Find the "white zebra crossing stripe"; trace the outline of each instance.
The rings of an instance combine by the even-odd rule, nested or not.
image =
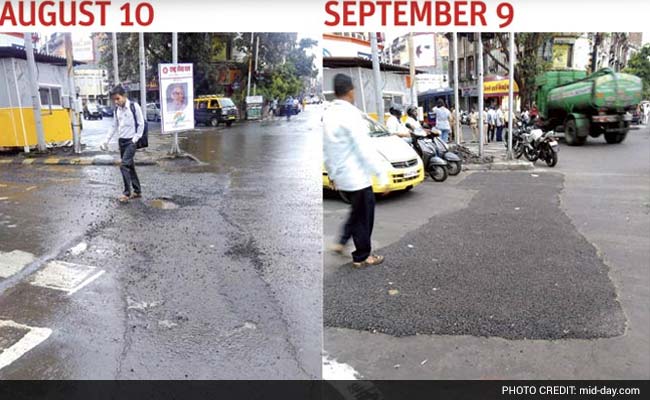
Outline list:
[[[0,343],[4,343],[4,335],[10,330],[15,334],[22,334],[19,340],[13,342],[6,348],[0,347],[0,369],[1,369],[11,364],[32,349],[48,338],[51,334],[52,330],[45,328],[31,327],[8,320],[0,320]]]
[[[30,284],[36,286],[67,292],[69,296],[75,293],[102,275],[105,271],[99,270],[95,267],[76,264],[60,261],[51,261],[42,269],[35,274],[30,280]]]
[[[26,266],[35,260],[35,256],[30,253],[18,250],[16,250],[9,252],[0,252],[0,278],[8,278],[21,271]]]

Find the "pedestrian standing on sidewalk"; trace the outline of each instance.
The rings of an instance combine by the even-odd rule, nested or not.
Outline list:
[[[106,140],[102,146],[102,150],[107,150],[109,144],[114,136],[117,134],[121,160],[120,169],[122,175],[124,186],[123,194],[117,199],[121,202],[126,202],[130,199],[141,198],[141,186],[135,168],[135,162],[136,144],[143,134],[145,126],[142,110],[139,104],[130,101],[126,96],[125,89],[119,85],[111,89],[110,96],[116,107],[114,121],[110,129]]]
[[[492,141],[494,141],[494,137],[496,132],[496,112],[494,108],[494,106],[490,106],[490,107],[487,113],[487,122],[488,126],[487,135],[487,141],[488,143]]]
[[[470,126],[472,133],[472,142],[478,142],[478,138],[479,134],[478,129],[478,123],[479,115],[477,111],[473,108],[472,108],[469,116]]]
[[[496,141],[501,143],[502,139],[502,135],[506,120],[505,119],[505,115],[500,105],[496,110],[495,114],[496,136]]]
[[[325,167],[334,189],[343,192],[351,202],[351,211],[345,224],[338,242],[331,249],[341,255],[347,242],[352,238],[356,249],[352,254],[354,268],[380,264],[385,260],[383,256],[371,255],[371,237],[374,223],[375,197],[372,187],[372,176],[378,177],[379,185],[388,190],[388,175],[384,168],[376,148],[368,134],[368,123],[359,109],[354,106],[354,88],[351,78],[344,74],[337,74],[334,78],[334,90],[336,98],[329,106],[323,115],[323,151]]]
[[[436,117],[436,128],[441,131],[441,140],[447,144],[451,130],[450,119],[451,115],[450,111],[446,107],[444,100],[438,98],[437,106],[434,110]]]

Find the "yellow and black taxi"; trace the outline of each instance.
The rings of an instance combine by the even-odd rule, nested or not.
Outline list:
[[[425,177],[423,164],[420,158],[412,147],[402,139],[396,136],[390,134],[386,127],[366,116],[365,119],[368,125],[368,135],[372,138],[377,149],[385,163],[385,168],[388,172],[389,176],[389,192],[398,191],[409,190],[422,183]],[[323,188],[332,190],[333,188],[327,172],[323,166]],[[373,177],[373,192],[381,194],[384,190],[378,183],[377,177]]]
[[[216,95],[202,95],[194,99],[194,114],[196,124],[203,124],[207,126],[215,127],[222,123],[231,126],[238,118],[238,110],[235,104],[230,98]]]

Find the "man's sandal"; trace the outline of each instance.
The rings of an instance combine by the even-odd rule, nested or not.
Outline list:
[[[376,255],[371,255],[365,260],[361,262],[353,262],[353,267],[356,268],[362,268],[368,266],[372,266],[381,264],[384,260],[384,256]]]
[[[140,193],[134,193],[129,196],[131,198],[129,199],[134,199],[141,198],[142,196],[142,194]]]
[[[343,255],[344,249],[345,251],[345,246],[337,243],[338,244],[333,244],[329,246],[329,249],[330,251],[339,255]]]
[[[125,203],[129,201],[130,197],[125,195],[120,195],[122,196],[118,197],[118,201],[121,203]]]

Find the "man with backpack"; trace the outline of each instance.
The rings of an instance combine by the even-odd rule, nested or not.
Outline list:
[[[134,159],[137,148],[146,147],[146,144],[140,139],[145,139],[145,133],[146,125],[140,105],[129,100],[126,96],[125,89],[119,85],[111,89],[110,96],[116,107],[114,120],[105,142],[102,146],[103,151],[108,149],[108,145],[112,138],[117,134],[121,160],[120,168],[124,184],[124,190],[122,195],[117,199],[122,203],[126,202],[130,199],[141,198],[141,186],[136,172]]]

